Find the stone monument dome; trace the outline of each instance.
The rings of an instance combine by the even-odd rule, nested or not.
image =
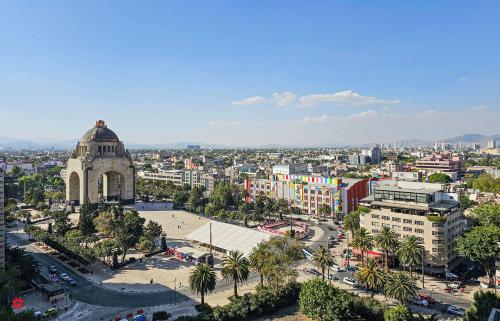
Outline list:
[[[125,203],[133,203],[135,192],[135,169],[131,158],[122,141],[120,141],[116,133],[107,127],[106,123],[102,120],[96,121],[95,126],[86,132],[78,143],[67,164],[66,187],[66,198],[68,203],[79,204],[87,201],[91,203],[95,203],[111,201],[121,201]]]

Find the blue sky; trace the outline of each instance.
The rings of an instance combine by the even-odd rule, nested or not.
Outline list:
[[[500,132],[500,1],[147,1],[0,1],[0,136],[37,140],[63,140],[77,138],[98,119],[103,119],[128,143],[163,143],[191,141],[234,145],[356,143],[391,142],[395,140],[416,138],[432,140],[467,133],[496,134]]]

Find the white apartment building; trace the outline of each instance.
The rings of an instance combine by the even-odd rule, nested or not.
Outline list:
[[[204,186],[206,190],[205,194],[208,196],[212,194],[218,181],[217,175],[195,170],[162,170],[157,173],[148,171],[139,171],[138,176],[143,179],[159,180],[166,181],[170,181],[179,186],[186,184],[192,187]]]
[[[273,175],[307,175],[308,171],[308,166],[307,164],[297,163],[293,163],[289,164],[278,164],[273,166],[272,171]]]
[[[464,222],[458,194],[444,192],[440,184],[406,182],[391,180],[393,181],[385,181],[374,188],[373,194],[362,200],[360,204],[370,208],[372,212],[364,214],[361,219],[361,226],[374,234],[379,233],[382,227],[390,227],[402,238],[407,235],[413,235],[417,237],[425,249],[424,260],[425,270],[439,273],[456,266],[460,261],[457,255],[456,246],[456,240],[463,232]]]

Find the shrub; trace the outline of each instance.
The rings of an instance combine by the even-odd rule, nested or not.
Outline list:
[[[158,311],[153,313],[152,318],[153,321],[159,321],[168,320],[171,316],[171,314],[166,312],[167,311]]]

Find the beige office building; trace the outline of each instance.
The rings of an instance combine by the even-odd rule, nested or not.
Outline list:
[[[460,206],[458,194],[444,192],[439,184],[392,181],[381,181],[374,189],[373,194],[362,200],[360,204],[371,208],[371,212],[364,214],[361,218],[361,225],[374,234],[378,233],[385,226],[390,227],[402,238],[407,235],[415,235],[425,247],[425,270],[440,273],[446,269],[450,270],[460,262],[456,249],[457,239],[463,232],[464,220]]]

